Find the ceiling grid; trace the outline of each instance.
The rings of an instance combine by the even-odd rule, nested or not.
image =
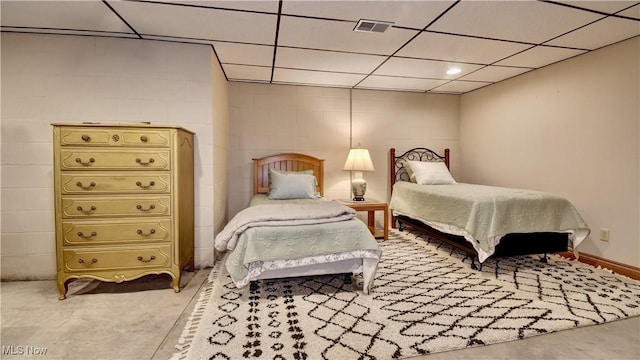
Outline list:
[[[453,0],[431,1],[388,0],[384,1],[252,0],[242,1],[212,0],[147,0],[31,1],[1,0],[0,7],[2,32],[96,36],[202,44],[211,45],[228,81],[237,81],[403,91],[461,94],[640,35],[640,1],[618,0],[582,1],[578,0],[560,1],[507,0],[503,1]],[[393,23],[384,33],[353,31],[360,19]],[[452,66],[461,69],[458,74],[446,74]]]

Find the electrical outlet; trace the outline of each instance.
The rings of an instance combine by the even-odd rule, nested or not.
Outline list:
[[[603,241],[608,242],[609,240],[609,229],[603,228],[601,228],[600,231],[600,240]]]

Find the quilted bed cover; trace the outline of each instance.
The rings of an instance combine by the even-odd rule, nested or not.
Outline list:
[[[252,200],[251,206],[237,214],[216,238],[216,248],[231,250],[226,262],[226,267],[237,286],[242,286],[257,277],[258,273],[251,273],[253,269],[264,268],[263,263],[279,262],[284,265],[288,264],[307,265],[311,262],[319,263],[358,258],[371,258],[377,265],[381,252],[378,244],[371,234],[365,223],[355,217],[355,211],[345,206],[321,198],[306,201],[292,200]],[[230,239],[230,233],[236,234],[235,239]],[[290,261],[306,259],[306,261]]]
[[[493,254],[499,241],[504,235],[512,233],[556,232],[567,232],[574,250],[590,233],[589,227],[570,201],[562,197],[545,192],[462,183],[443,185],[422,185],[404,181],[395,184],[389,206],[395,215],[404,215],[421,221],[440,231],[465,237],[477,251],[481,262]]]

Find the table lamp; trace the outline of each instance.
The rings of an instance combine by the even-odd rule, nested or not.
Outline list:
[[[369,153],[367,149],[355,148],[351,148],[346,161],[343,170],[354,171],[354,177],[352,181],[352,185],[353,201],[365,201],[364,197],[366,190],[366,183],[362,176],[362,171],[373,171],[375,170]]]

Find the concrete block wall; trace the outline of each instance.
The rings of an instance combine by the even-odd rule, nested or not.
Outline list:
[[[51,279],[56,274],[52,164],[52,122],[84,122],[123,123],[148,121],[152,123],[180,125],[196,133],[195,147],[196,177],[195,183],[196,203],[196,263],[202,266],[212,263],[213,194],[212,187],[213,156],[211,46],[93,37],[2,33],[1,42],[2,79],[1,142],[1,279]]]

